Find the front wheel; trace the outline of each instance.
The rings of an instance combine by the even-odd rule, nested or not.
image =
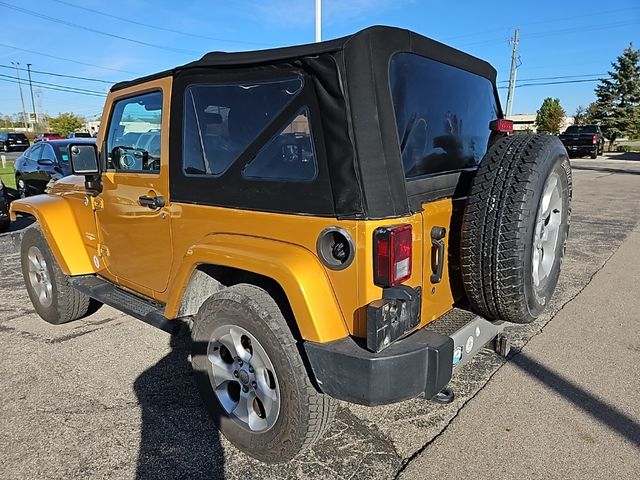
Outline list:
[[[21,177],[16,177],[16,185],[18,193],[19,198],[25,198],[29,195],[27,195],[26,185],[24,181]]]
[[[294,338],[274,299],[264,290],[248,284],[237,284],[213,295],[202,305],[194,321],[192,333],[192,366],[201,396],[215,423],[228,440],[245,453],[264,462],[272,463],[288,461],[311,445],[321,436],[333,417],[336,406],[335,400],[317,391],[311,383]]]
[[[69,322],[80,318],[96,310],[101,305],[75,289],[68,284],[66,275],[62,272],[41,232],[38,227],[31,227],[25,231],[21,245],[21,263],[23,275],[28,294],[36,311],[42,319],[49,323],[57,325]]]

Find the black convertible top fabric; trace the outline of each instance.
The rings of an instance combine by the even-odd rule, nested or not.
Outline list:
[[[391,27],[375,26],[342,38],[318,43],[266,50],[234,53],[214,52],[206,54],[199,60],[153,75],[113,85],[112,92],[170,75],[177,79],[191,76],[193,72],[209,71],[212,77],[236,73],[245,75],[249,72],[276,71],[292,67],[303,69],[313,79],[323,121],[323,141],[329,168],[334,216],[346,218],[389,218],[403,216],[413,212],[409,202],[399,146],[393,104],[389,84],[389,63],[394,54],[400,52],[414,53],[479,75],[491,81],[495,88],[496,70],[484,61],[408,30]],[[314,208],[304,212],[310,214],[328,214]],[[174,92],[174,97],[181,98],[181,92]],[[176,124],[176,135],[180,132]]]

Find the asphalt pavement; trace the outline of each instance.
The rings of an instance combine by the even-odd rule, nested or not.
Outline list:
[[[336,420],[323,439],[310,451],[286,465],[265,466],[236,451],[211,425],[194,388],[187,359],[187,338],[170,336],[106,306],[84,320],[57,327],[46,324],[36,316],[23,287],[18,257],[5,234],[0,239],[0,479],[46,478],[179,479],[399,478],[459,478],[470,475],[481,478],[629,478],[640,469],[639,431],[640,387],[637,364],[640,359],[640,339],[638,331],[640,280],[638,249],[640,245],[640,160],[616,159],[574,160],[574,198],[570,240],[558,289],[547,311],[534,324],[507,328],[515,350],[507,361],[487,351],[457,372],[451,384],[457,395],[452,405],[442,406],[418,399],[373,409],[341,403]]]

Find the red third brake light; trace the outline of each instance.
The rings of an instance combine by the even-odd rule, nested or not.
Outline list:
[[[490,122],[490,130],[496,132],[507,133],[513,131],[513,121],[504,119],[497,119]]]
[[[392,227],[381,227],[376,229],[373,236],[374,242],[374,283],[381,287],[389,287],[399,285],[411,276],[412,266],[412,229],[411,225],[400,225]]]

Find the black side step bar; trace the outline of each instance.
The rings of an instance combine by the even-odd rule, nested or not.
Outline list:
[[[71,286],[94,299],[119,310],[142,321],[171,334],[176,334],[183,323],[179,320],[169,320],[163,314],[163,306],[151,300],[140,297],[121,289],[109,282],[92,275],[78,276],[70,277],[68,281]]]

